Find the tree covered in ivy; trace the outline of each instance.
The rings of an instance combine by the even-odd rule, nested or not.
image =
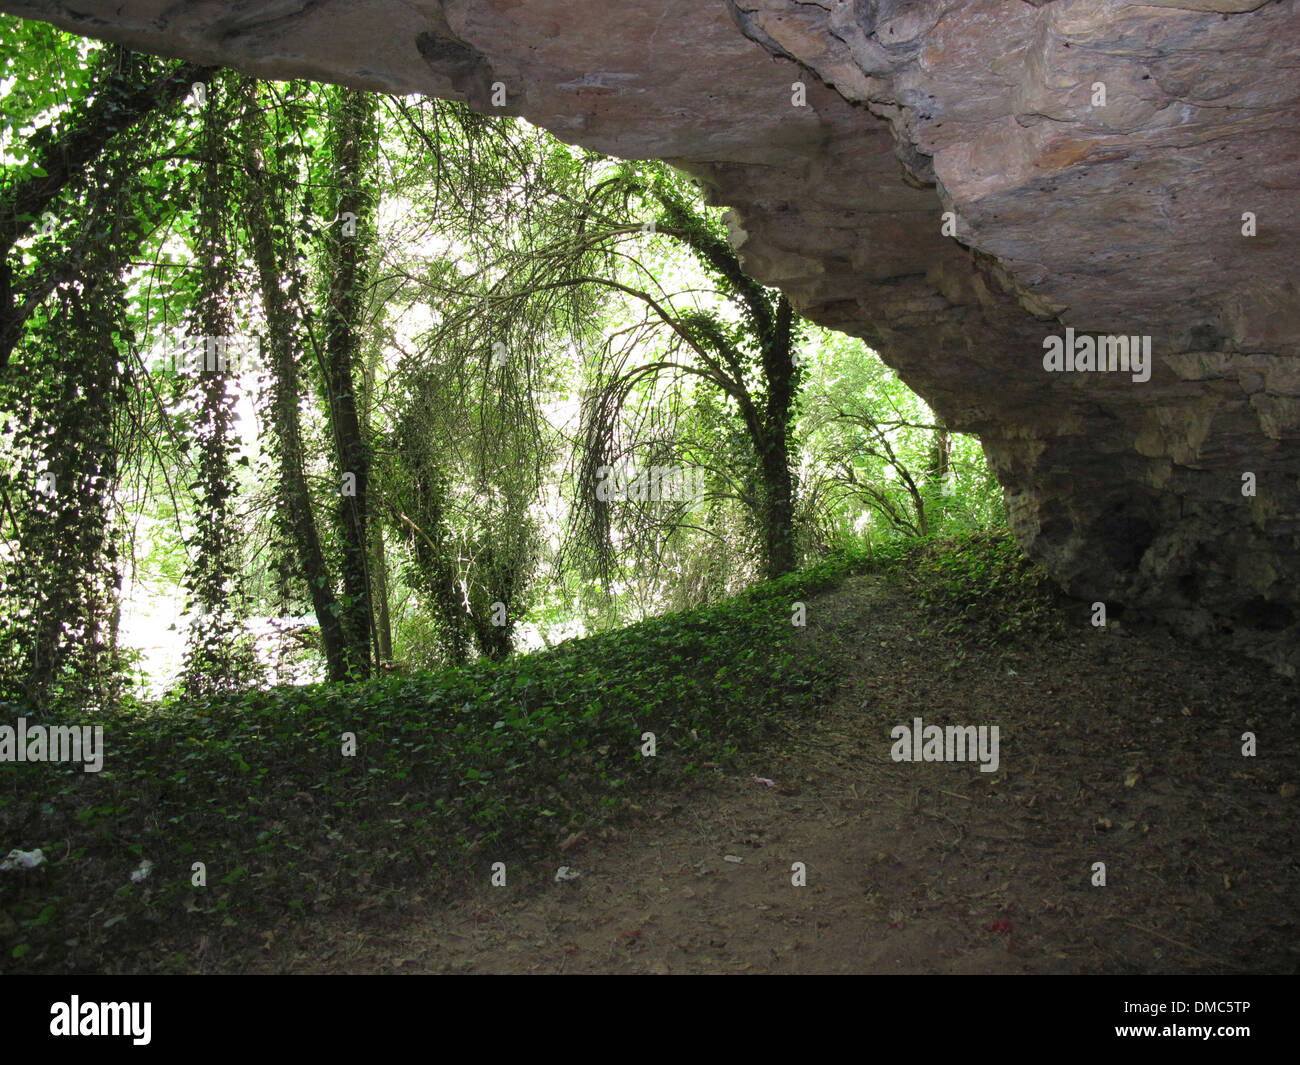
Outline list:
[[[202,69],[105,46],[89,58],[85,75],[66,81],[85,90],[30,135],[26,157],[6,168],[0,183],[0,355],[4,411],[6,548],[0,570],[0,681],[7,696],[39,706],[60,697],[93,705],[112,697],[118,666],[117,625],[121,543],[116,496],[122,472],[141,447],[144,428],[136,366],[129,355],[132,337],[124,275],[133,256],[165,216],[180,189],[177,175],[152,156],[151,144]],[[45,49],[12,66],[17,77],[53,80],[58,54]],[[26,94],[27,114],[11,114],[11,121],[36,122],[54,101],[38,91]]]
[[[664,164],[621,162],[565,145],[523,122],[432,99],[380,95],[298,81],[273,83],[90,42],[6,16],[0,18],[4,87],[0,230],[0,698],[97,706],[119,696],[132,665],[121,632],[140,618],[139,588],[184,595],[170,622],[184,637],[175,688],[196,697],[282,679],[362,680],[379,667],[452,665],[509,655],[548,628],[596,627],[723,597],[758,577],[783,575],[831,543],[883,530],[914,534],[997,520],[996,489],[972,442],[951,434],[859,345],[831,338],[800,320],[786,297],[749,279],[700,183]],[[679,493],[646,470],[680,471]],[[947,490],[960,477],[977,490],[955,497]]]

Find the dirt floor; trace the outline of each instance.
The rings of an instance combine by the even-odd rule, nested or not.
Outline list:
[[[401,923],[378,912],[301,927],[290,938],[270,941],[250,968],[262,972],[559,973],[1171,973],[1300,972],[1297,782],[1298,688],[1258,665],[1185,648],[1165,634],[1089,627],[1080,607],[1077,636],[1028,647],[960,657],[954,644],[922,635],[933,624],[895,582],[868,575],[808,603],[809,648],[844,662],[837,698],[783,746],[748,757],[743,772],[717,773],[692,792],[650,796],[632,818],[592,839],[579,839],[532,870],[507,870],[507,887],[476,884],[450,905],[424,904],[415,891]],[[998,725],[1000,766],[985,774],[977,762],[894,762],[890,729],[918,717],[927,724]],[[1244,732],[1257,736],[1257,756],[1242,756]],[[806,886],[794,886],[794,862],[806,869]],[[1095,863],[1105,863],[1105,885],[1095,884]],[[556,882],[561,866],[578,877]]]

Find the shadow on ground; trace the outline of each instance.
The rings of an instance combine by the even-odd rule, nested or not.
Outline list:
[[[1187,648],[1162,633],[1078,627],[1072,637],[980,652],[925,633],[934,626],[902,586],[884,576],[856,577],[808,604],[807,653],[836,656],[843,674],[836,699],[785,745],[745,757],[742,770],[716,773],[691,792],[652,796],[622,826],[571,841],[541,869],[507,869],[507,886],[489,887],[489,855],[480,880],[449,905],[424,904],[415,890],[401,923],[376,912],[298,928],[288,939],[269,940],[251,969],[282,972],[611,973],[797,972],[1110,973],[1300,972],[1296,819],[1297,693],[1293,683],[1269,675],[1258,665]],[[894,762],[890,729],[919,717],[927,724],[999,726],[999,769],[985,774],[976,763]],[[1241,754],[1246,731],[1257,736],[1256,757]],[[793,886],[794,863],[804,863],[807,886]],[[1094,863],[1105,863],[1105,886],[1094,885]],[[578,877],[554,881],[561,865]]]

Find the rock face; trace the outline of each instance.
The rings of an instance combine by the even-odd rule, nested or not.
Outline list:
[[[732,237],[753,276],[780,287],[813,320],[865,338],[955,429],[979,434],[1004,486],[1018,540],[1073,594],[1167,619],[1185,632],[1229,642],[1294,674],[1300,660],[1300,273],[1296,255],[1300,145],[1300,0],[362,0],[75,0],[0,0],[0,9],[151,51],[228,65],[265,77],[305,76],[388,92],[418,91],[465,100],[490,114],[494,84],[506,89],[505,112],[521,114],[567,140],[622,157],[663,157],[695,174],[733,213]],[[1104,371],[1086,357],[1100,347]]]

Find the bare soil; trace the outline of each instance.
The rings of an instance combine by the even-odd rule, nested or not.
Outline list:
[[[627,819],[526,869],[508,868],[506,887],[490,887],[488,868],[451,903],[426,902],[414,885],[403,915],[373,911],[303,925],[234,967],[245,971],[323,973],[1219,973],[1300,971],[1296,685],[1254,664],[1181,645],[1167,634],[1124,628],[1091,629],[1081,608],[1074,636],[977,652],[929,635],[934,623],[899,584],[883,576],[858,577],[808,604],[807,650],[842,661],[842,682],[834,700],[781,745],[745,756],[730,772],[719,769],[692,791],[652,795]],[[985,774],[976,762],[894,762],[890,729],[919,717],[927,724],[998,725],[1001,766]],[[1258,755],[1242,756],[1245,732],[1257,735]],[[794,863],[805,863],[806,886],[794,886]],[[1105,886],[1094,883],[1097,862],[1105,863]],[[554,880],[563,865],[577,878]]]

